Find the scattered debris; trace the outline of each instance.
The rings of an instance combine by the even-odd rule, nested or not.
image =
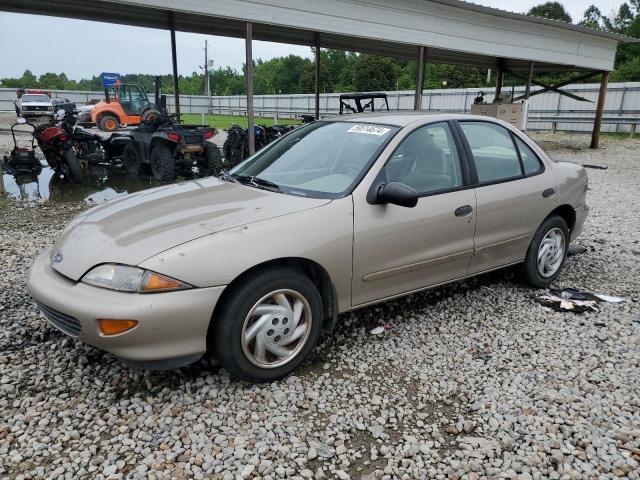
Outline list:
[[[607,168],[609,167],[605,166],[590,164],[583,164],[582,166],[585,168],[597,169],[604,170],[609,169]]]
[[[631,319],[632,323],[636,323],[636,324],[640,325],[640,315],[637,315]]]
[[[592,294],[569,288],[558,290],[553,289],[534,296],[535,300],[546,307],[549,307],[557,311],[570,311],[576,313],[582,313],[586,311],[598,311],[596,304],[602,301],[600,298]]]
[[[620,303],[625,301],[623,298],[619,297],[601,294],[595,294],[595,296],[604,301],[610,303]]]
[[[391,330],[395,328],[395,325],[391,323],[385,323],[381,326],[379,326],[375,328],[370,331],[370,334],[374,335],[378,335],[386,332]]]
[[[584,253],[587,251],[587,247],[578,244],[572,243],[571,243],[568,248],[567,255],[571,256]]]

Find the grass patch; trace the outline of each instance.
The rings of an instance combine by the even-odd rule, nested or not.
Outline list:
[[[205,124],[216,128],[220,130],[228,129],[232,124],[237,124],[247,129],[247,119],[243,116],[215,115],[205,114]],[[182,114],[181,117],[182,122],[186,124],[201,124],[201,114]],[[254,122],[257,125],[261,125],[272,126],[274,123],[273,118],[261,118],[255,117]],[[300,124],[300,120],[283,118],[284,119],[279,119],[278,124],[282,125],[287,124]]]

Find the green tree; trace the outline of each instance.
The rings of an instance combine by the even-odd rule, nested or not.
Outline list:
[[[556,1],[551,1],[532,7],[527,13],[527,15],[541,17],[549,19],[563,21],[568,23],[572,23],[572,19],[561,3]]]
[[[387,57],[376,56],[367,54],[361,54],[356,61],[353,83],[356,90],[361,91],[394,90],[396,87],[396,72],[391,59]]]

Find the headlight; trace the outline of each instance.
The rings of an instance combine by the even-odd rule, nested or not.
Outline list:
[[[181,290],[191,288],[193,286],[163,275],[136,267],[114,264],[104,264],[93,268],[81,280],[82,282],[96,286],[109,289],[126,292],[149,293]]]

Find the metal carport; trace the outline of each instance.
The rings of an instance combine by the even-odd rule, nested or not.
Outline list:
[[[177,100],[177,70],[175,46],[175,31],[245,38],[247,57],[247,111],[250,137],[253,134],[251,39],[310,46],[315,47],[317,63],[319,48],[323,47],[417,59],[419,63],[415,107],[419,110],[425,62],[456,64],[497,69],[496,86],[499,94],[504,71],[526,79],[528,86],[534,81],[534,72],[578,71],[578,79],[603,74],[592,135],[591,147],[597,149],[609,71],[613,68],[617,43],[635,41],[627,37],[547,19],[522,15],[455,0],[325,0],[143,0],[3,0],[0,4],[0,10],[22,13],[56,16],[170,30],[172,39],[173,69]],[[554,91],[559,87],[542,85]],[[319,92],[316,78],[316,99]],[[320,72],[316,64],[316,77]]]

